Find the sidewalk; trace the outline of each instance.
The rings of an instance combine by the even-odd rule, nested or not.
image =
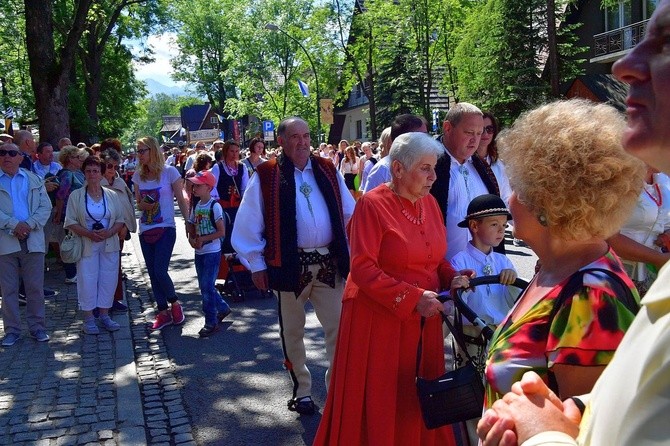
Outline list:
[[[47,332],[51,340],[40,344],[30,337],[25,326],[21,338],[14,346],[0,349],[0,445],[49,445],[102,444],[106,445],[193,444],[189,417],[183,408],[179,383],[173,374],[171,364],[159,333],[149,332],[146,322],[153,313],[144,277],[131,243],[126,243],[127,248],[122,257],[122,264],[128,276],[126,283],[126,300],[130,308],[130,313],[112,315],[122,328],[111,334],[104,330],[97,336],[83,335],[81,317],[78,311],[76,285],[65,285],[63,269],[51,261],[52,269],[45,273],[45,286],[57,291],[56,295],[46,299]]]

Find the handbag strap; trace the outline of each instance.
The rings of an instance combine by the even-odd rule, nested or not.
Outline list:
[[[444,313],[440,312],[442,318],[444,323],[446,324],[460,348],[462,349],[466,356],[468,360],[472,362],[473,359],[467,350],[465,341],[462,336],[462,333],[455,329],[451,323],[448,318]],[[419,379],[419,370],[421,361],[422,353],[422,346],[423,330],[425,323],[425,317],[421,317],[421,330],[417,349],[416,370],[415,376]]]

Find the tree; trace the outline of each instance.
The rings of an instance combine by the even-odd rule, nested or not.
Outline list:
[[[26,43],[30,69],[30,76],[35,97],[35,109],[39,121],[40,139],[55,144],[62,136],[68,136],[70,132],[69,121],[68,99],[69,78],[74,62],[77,45],[84,31],[86,18],[93,0],[79,0],[74,3],[74,8],[62,41],[56,46],[54,35],[54,6],[65,8],[62,2],[54,2],[50,0],[24,0],[26,32]]]
[[[470,101],[490,110],[503,122],[510,123],[521,113],[547,100],[551,92],[550,81],[559,82],[576,74],[581,60],[576,57],[583,50],[575,46],[574,25],[557,32],[555,73],[550,73],[552,69],[548,67],[547,78],[543,74],[549,51],[550,20],[547,10],[547,0],[530,0],[524,3],[511,0],[488,0],[473,11],[467,22],[467,33],[457,48],[455,63],[458,69],[459,93],[461,99]],[[554,11],[559,20],[563,12]]]
[[[107,76],[103,76],[103,66],[107,60],[113,59],[121,64],[117,68],[127,74],[125,68],[131,64],[132,56],[122,43],[124,39],[146,36],[154,24],[159,23],[162,11],[160,2],[155,0],[108,0],[94,3],[88,13],[85,25],[85,31],[78,48],[78,55],[81,61],[80,67],[84,86],[86,118],[86,134],[81,136],[79,140],[86,141],[97,141],[98,137],[99,111],[98,107],[101,100],[102,88],[109,75],[114,76],[114,71],[107,70]],[[127,84],[118,86],[121,90],[125,90],[134,84],[134,75],[126,76]]]

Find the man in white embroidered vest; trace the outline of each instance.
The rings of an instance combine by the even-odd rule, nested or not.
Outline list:
[[[21,336],[21,324],[19,304],[19,283],[22,278],[25,284],[26,306],[26,319],[31,336],[40,342],[48,341],[49,337],[45,330],[45,305],[43,293],[45,244],[43,228],[50,216],[51,204],[42,180],[32,172],[19,167],[23,159],[19,147],[11,143],[5,143],[0,148],[0,272],[0,288],[2,292],[2,316],[5,335],[1,343],[5,347],[12,346]]]
[[[286,367],[293,381],[293,394],[288,404],[288,409],[308,416],[316,412],[316,408],[311,397],[311,376],[306,364],[306,355],[304,342],[305,304],[309,299],[324,330],[329,369],[326,373],[326,385],[328,385],[339,324],[343,287],[349,268],[349,257],[345,228],[353,212],[355,203],[344,182],[330,160],[312,155],[310,151],[310,134],[308,124],[300,118],[293,117],[283,120],[278,127],[278,142],[283,148],[283,153],[276,158],[258,166],[256,175],[252,176],[240,206],[232,236],[232,245],[237,252],[251,267],[253,283],[261,290],[272,289],[278,291],[280,332]]]

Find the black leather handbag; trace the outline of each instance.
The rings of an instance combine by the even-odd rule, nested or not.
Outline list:
[[[467,361],[465,365],[453,371],[448,372],[435,379],[427,379],[419,377],[419,369],[422,352],[422,337],[425,318],[421,320],[421,334],[417,351],[416,374],[416,383],[423,420],[428,429],[434,429],[446,425],[461,422],[481,416],[483,411],[484,389],[482,379],[475,367],[471,357],[467,352],[466,346],[460,332],[454,329],[446,315],[442,314],[442,318],[449,328],[457,342],[467,357]]]

